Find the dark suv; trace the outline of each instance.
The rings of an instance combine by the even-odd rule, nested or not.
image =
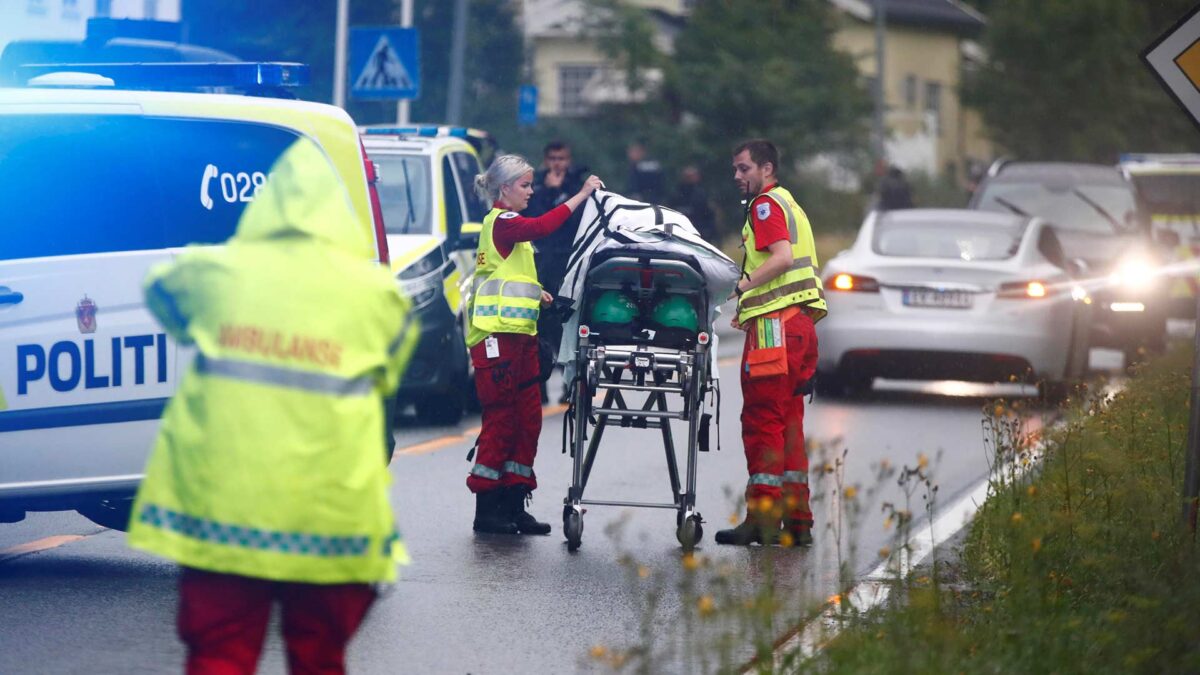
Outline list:
[[[1128,364],[1137,359],[1139,350],[1160,351],[1165,347],[1167,280],[1158,274],[1164,256],[1151,238],[1148,216],[1129,178],[1112,166],[1076,163],[1008,162],[995,162],[971,199],[969,208],[1041,217],[1053,225],[1067,257],[1071,262],[1076,276],[1084,281],[1094,303],[1092,334],[1092,345],[1123,349]]]

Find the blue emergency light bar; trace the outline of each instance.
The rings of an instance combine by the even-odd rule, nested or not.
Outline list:
[[[183,63],[75,63],[29,64],[18,66],[16,70],[18,81],[25,84],[37,77],[54,73],[75,72],[92,74],[111,79],[116,88],[175,91],[185,91],[206,88],[225,88],[254,91],[296,87],[308,84],[310,76],[309,65],[285,62],[221,62]]]
[[[432,125],[414,125],[410,126],[377,126],[364,128],[364,132],[368,135],[399,135],[429,137],[455,137],[467,139],[473,136],[484,136],[483,132],[470,133],[475,130],[463,127]]]

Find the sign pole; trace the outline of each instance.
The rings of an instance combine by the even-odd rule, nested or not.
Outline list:
[[[1182,17],[1169,29],[1143,50],[1140,57],[1166,91],[1200,129],[1200,5]],[[1183,489],[1182,517],[1185,525],[1195,535],[1200,504],[1200,294],[1197,298],[1197,325],[1194,336],[1189,422],[1186,451],[1186,465]]]
[[[1184,522],[1194,535],[1196,531],[1198,504],[1200,500],[1200,326],[1194,332],[1194,345],[1192,367],[1190,409],[1186,453],[1186,464],[1183,509]],[[1197,321],[1200,322],[1200,295],[1197,295]]]
[[[333,104],[338,107],[345,108],[346,90],[348,15],[349,0],[338,0],[336,14],[335,41],[334,86],[333,97]]]
[[[403,0],[401,8],[401,28],[411,28],[413,21],[413,0]],[[410,110],[410,101],[407,99],[401,99],[397,105],[397,122],[400,126],[409,124]]]

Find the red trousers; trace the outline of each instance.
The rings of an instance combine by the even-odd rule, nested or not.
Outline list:
[[[537,486],[533,466],[542,425],[537,336],[495,332],[499,355],[488,357],[485,339],[470,349],[475,375],[475,383],[482,410],[482,426],[474,465],[467,479],[467,487],[474,493],[485,492],[502,487],[522,485],[532,490]]]
[[[345,649],[375,598],[375,591],[367,584],[326,585],[277,582],[234,575],[213,573],[184,567],[179,582],[178,634],[187,647],[186,672],[190,675],[230,675],[251,674],[256,671],[273,602],[279,600],[282,610],[282,627],[290,673],[294,675],[330,675],[344,673]]]
[[[767,496],[776,502],[783,498],[786,518],[811,525],[812,517],[809,506],[808,463],[803,429],[804,411],[804,395],[797,390],[815,375],[817,360],[817,340],[812,319],[801,311],[784,323],[787,370],[786,374],[750,379],[746,358],[757,340],[753,319],[747,328],[741,368],[741,383],[743,395],[742,434],[750,478],[746,494],[748,502],[753,503]]]

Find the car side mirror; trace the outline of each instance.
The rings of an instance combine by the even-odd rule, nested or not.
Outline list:
[[[453,245],[456,250],[473,249],[477,248],[482,231],[482,223],[468,222],[462,224],[457,238]]]

